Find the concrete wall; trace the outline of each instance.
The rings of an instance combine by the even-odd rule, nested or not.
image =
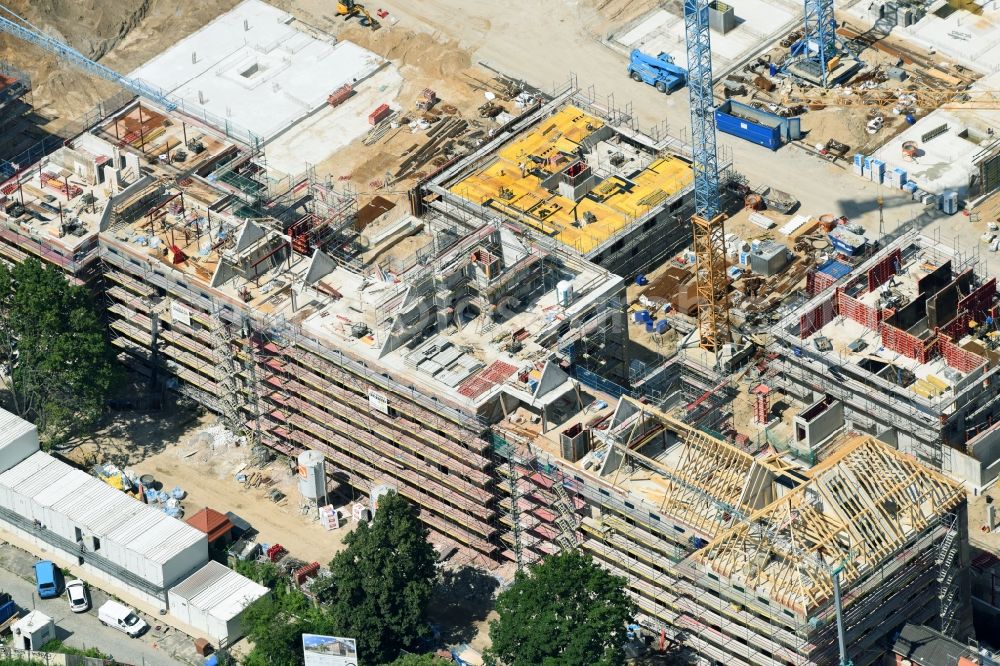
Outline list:
[[[1000,428],[993,428],[973,440],[970,445],[970,455],[949,447],[951,458],[950,474],[973,488],[980,488],[988,484],[1000,474]]]
[[[818,445],[844,426],[844,407],[842,402],[834,399],[824,410],[807,420],[801,415],[807,413],[811,410],[818,408],[826,398],[825,397],[803,410],[794,420],[796,432],[796,440],[800,440],[799,434],[800,428],[804,433],[805,437],[800,439],[811,448]]]

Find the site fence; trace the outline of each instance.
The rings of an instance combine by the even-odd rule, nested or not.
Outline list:
[[[113,660],[77,655],[54,653],[8,647],[0,647],[0,663],[5,663],[16,660],[58,666],[131,666],[133,665]]]

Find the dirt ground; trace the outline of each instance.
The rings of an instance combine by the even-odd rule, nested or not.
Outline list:
[[[86,56],[121,73],[127,73],[152,56],[236,5],[239,0],[205,0],[195,3],[179,3],[173,0],[9,0],[5,5],[44,32],[67,43]],[[117,92],[118,88],[105,80],[88,75],[78,68],[60,60],[38,47],[26,46],[21,40],[0,33],[0,59],[29,72],[33,82],[33,102],[36,113],[46,119],[48,130],[56,129],[75,119],[99,101]]]
[[[317,561],[325,566],[343,547],[343,537],[350,531],[348,525],[328,532],[320,525],[315,509],[306,510],[297,486],[297,476],[290,470],[287,458],[280,456],[262,469],[251,463],[248,447],[234,445],[228,437],[215,437],[212,444],[201,433],[214,434],[221,430],[214,415],[202,415],[170,407],[163,411],[144,413],[123,413],[92,439],[80,443],[65,454],[71,460],[89,467],[96,463],[111,463],[134,471],[137,475],[152,474],[167,493],[177,485],[188,493],[181,503],[186,518],[207,506],[223,513],[231,510],[259,531],[258,541],[269,544],[280,543],[295,557],[308,562]],[[248,489],[234,477],[239,473],[250,475],[255,472],[272,482]],[[279,489],[286,497],[276,504],[267,495],[273,489]],[[333,501],[335,506],[347,504],[351,497]]]

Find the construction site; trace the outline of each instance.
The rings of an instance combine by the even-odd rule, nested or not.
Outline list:
[[[150,393],[172,392],[209,411],[250,456],[293,462],[314,455],[320,481],[302,500],[317,516],[338,497],[334,514],[393,489],[417,506],[439,550],[505,579],[549,555],[577,548],[626,581],[642,630],[689,663],[778,665],[882,664],[906,624],[965,645],[974,639],[968,503],[994,486],[1000,457],[998,264],[992,253],[1000,211],[992,192],[1000,185],[988,73],[954,48],[933,59],[914,35],[923,20],[950,20],[920,3],[893,3],[893,21],[849,3],[839,24],[831,0],[776,3],[768,25],[762,2],[735,7],[696,0],[612,20],[588,5],[595,78],[615,70],[628,94],[601,94],[567,70],[539,61],[537,78],[517,56],[471,50],[458,33],[428,39],[417,16],[391,2],[334,18],[283,3],[246,0],[215,15],[118,73],[7,11],[0,30],[120,89],[43,138],[21,129],[35,117],[32,73],[0,62],[0,229],[0,259],[11,264],[35,257],[91,289],[101,304],[118,358]],[[976,503],[974,520],[986,550],[998,521]],[[669,90],[657,66],[683,72],[684,91]],[[295,558],[309,558],[310,523],[303,521]],[[426,19],[463,8],[434,0]],[[993,11],[957,8],[953,12],[993,21]],[[505,26],[474,28],[499,40]],[[155,464],[187,464],[172,453]]]

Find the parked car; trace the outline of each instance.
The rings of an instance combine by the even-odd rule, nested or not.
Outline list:
[[[78,579],[69,582],[65,585],[71,611],[75,613],[85,612],[90,609],[91,603],[88,590],[85,583]]]
[[[59,596],[59,576],[60,572],[53,562],[46,560],[38,561],[34,566],[34,571],[36,582],[36,590],[39,597],[43,599],[52,598]]]
[[[119,603],[109,600],[98,609],[98,617],[102,624],[113,627],[133,638],[140,636],[149,628],[146,622],[141,619],[133,610]]]

